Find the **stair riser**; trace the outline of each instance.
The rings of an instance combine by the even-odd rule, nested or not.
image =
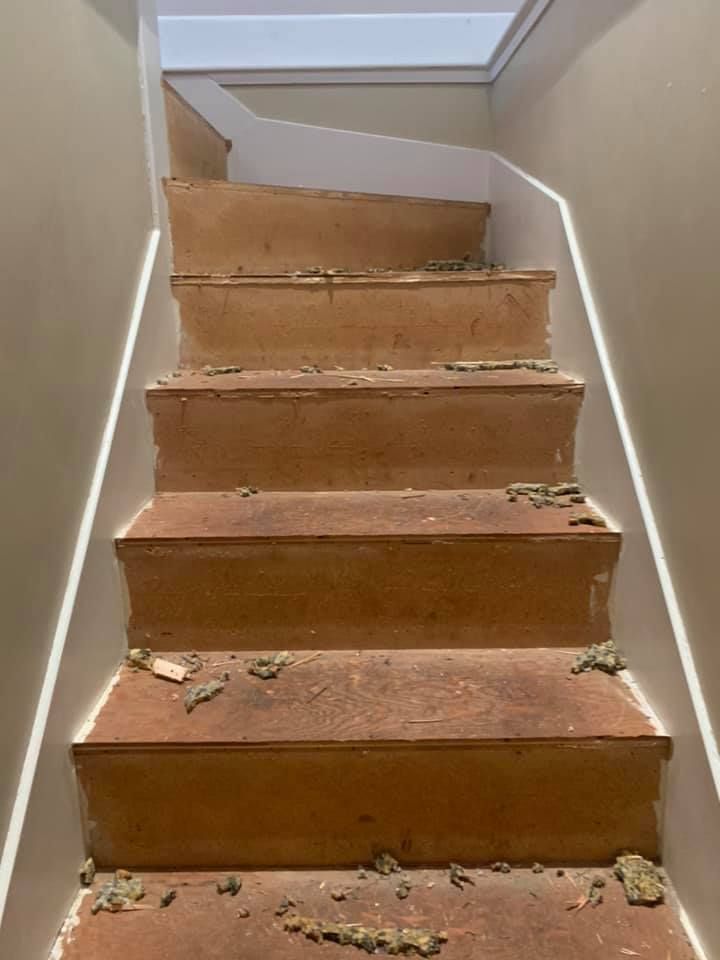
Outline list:
[[[90,832],[92,853],[101,867],[167,868],[196,867],[327,867],[370,862],[374,853],[388,848],[406,865],[484,862],[499,859],[515,862],[604,862],[626,848],[657,856],[656,805],[667,744],[663,739],[605,741],[553,743],[417,746],[378,745],[299,748],[136,748],[77,751],[77,766],[87,811]]]
[[[266,189],[236,189],[234,185],[170,182],[166,185],[172,231],[175,271],[181,273],[277,273],[317,266],[362,270],[374,267],[414,269],[430,259],[481,258],[487,212],[487,205],[413,201],[388,197],[375,198]]]
[[[606,640],[610,633],[606,602],[619,549],[619,536],[568,537],[509,538],[445,541],[349,541],[151,544],[126,541],[118,545],[127,581],[131,612],[129,636],[131,646],[150,646],[158,650],[204,649],[338,649],[518,647],[573,647]]]
[[[535,391],[510,388],[487,391],[461,390],[367,391],[349,386],[332,391],[263,392],[223,395],[151,391],[148,398],[158,450],[156,469],[157,488],[162,491],[233,490],[237,486],[254,485],[263,490],[457,489],[499,488],[518,480],[555,481],[566,479],[574,474],[574,432],[582,400],[581,387],[547,388]]]
[[[180,305],[183,329],[181,361],[186,368],[239,364],[248,369],[291,369],[315,363],[326,370],[338,365],[349,369],[375,368],[379,364],[389,364],[400,369],[425,368],[436,362],[461,359],[487,359],[540,358],[548,355],[548,297],[553,281],[407,281],[288,279],[273,278],[194,283],[190,280],[177,279],[172,290]]]

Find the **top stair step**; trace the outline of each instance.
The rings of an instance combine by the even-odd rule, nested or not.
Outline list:
[[[318,266],[360,270],[376,267],[411,270],[431,259],[481,259],[489,204],[230,183],[223,181],[170,181],[166,185],[173,239],[175,270],[180,273],[277,273]]]

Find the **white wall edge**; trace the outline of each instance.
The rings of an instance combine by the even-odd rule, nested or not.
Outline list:
[[[490,72],[484,68],[460,68],[428,67],[423,69],[403,68],[385,69],[381,68],[322,70],[245,70],[213,71],[207,75],[220,85],[294,85],[421,84],[484,84],[490,82]],[[178,73],[193,71],[172,71]]]
[[[694,926],[682,904],[679,900],[676,900],[676,906],[680,921],[683,927],[692,948],[696,955],[696,960],[712,960],[707,953],[701,940],[696,931]]]
[[[81,519],[59,613],[54,632],[42,685],[26,750],[5,841],[0,859],[0,923],[2,922],[35,774],[82,572],[95,519],[132,359],[160,241],[160,230],[155,226],[148,234],[139,278],[137,284],[123,351],[83,513]]]
[[[537,0],[523,18],[522,11],[506,35],[506,41],[500,44],[488,67],[489,82],[494,82],[508,64],[531,31],[532,31],[553,0]]]
[[[226,90],[205,75],[167,73],[166,79],[194,109],[202,115],[224,137],[233,142],[228,167],[230,181],[387,194],[399,194],[448,200],[487,201],[489,160],[487,151],[476,148],[446,145],[296,123],[259,117]]]
[[[720,799],[720,753],[705,700],[685,624],[674,587],[642,469],[611,362],[609,353],[569,205],[564,197],[499,154],[490,152],[493,159],[554,201],[558,207],[591,332],[617,425],[650,546],[688,689],[699,728],[716,792]]]

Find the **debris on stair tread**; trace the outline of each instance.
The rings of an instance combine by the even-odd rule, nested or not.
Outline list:
[[[79,877],[81,885],[86,886],[91,886],[94,881],[96,873],[96,866],[92,857],[88,857],[84,862],[79,872]]]
[[[361,924],[352,924],[322,921],[316,919],[294,915],[286,920],[284,926],[287,931],[301,933],[308,939],[317,943],[328,941],[344,946],[351,945],[371,954],[381,952],[390,955],[413,955],[428,957],[440,953],[441,945],[447,941],[447,935],[444,931],[437,932],[416,928],[388,928],[378,929],[367,927]]]
[[[202,370],[181,370],[178,377],[150,389],[153,399],[175,396],[223,395],[234,394],[247,396],[257,391],[295,396],[310,391],[347,391],[348,382],[358,381],[358,389],[391,393],[424,390],[534,390],[583,392],[583,382],[559,372],[551,360],[512,360],[508,361],[483,361],[480,365],[462,361],[451,363],[444,361],[424,369],[401,369],[379,370],[378,366],[362,369],[322,369],[316,365],[308,365],[292,370],[246,370],[241,374],[208,374]]]
[[[242,882],[236,875],[231,875],[216,883],[216,887],[218,894],[222,895],[226,893],[230,893],[232,897],[236,896],[242,887]]]
[[[450,883],[462,890],[465,884],[475,885],[475,882],[461,865],[452,862],[449,867],[449,875]]]
[[[104,882],[97,893],[91,909],[93,914],[103,911],[116,912],[135,909],[135,905],[146,896],[143,881],[139,878],[135,878],[129,871],[118,869],[110,879]]]
[[[636,953],[654,960],[694,960],[671,904],[665,903],[646,911],[627,904],[621,883],[613,879],[611,869],[572,867],[562,877],[516,868],[506,877],[484,871],[475,886],[467,886],[462,894],[447,882],[447,870],[408,870],[413,892],[407,900],[396,899],[394,878],[376,877],[364,884],[357,884],[355,871],[300,871],[242,872],[242,902],[216,894],[217,874],[209,872],[151,872],[145,878],[146,902],[156,905],[165,891],[173,888],[179,893],[170,910],[150,909],[117,917],[106,913],[90,916],[91,896],[80,902],[79,921],[65,938],[63,960],[125,960],[133,956],[166,956],[178,960],[243,956],[243,960],[270,960],[286,956],[340,958],[355,955],[353,949],[328,942],[322,946],[283,927],[296,914],[326,922],[380,929],[421,929],[448,933],[440,955],[445,960],[478,960],[486,955],[496,960],[516,960],[520,957],[544,960],[599,960]],[[594,876],[604,877],[603,902],[597,909],[567,910],[567,904],[587,889]],[[333,902],[326,888],[354,888],[353,896],[342,902]],[[279,918],[274,912],[284,896],[297,904]],[[101,885],[112,877],[100,874],[96,882]]]
[[[588,527],[570,530],[565,510],[537,510],[528,502],[510,503],[504,490],[427,490],[422,498],[398,491],[272,492],[243,500],[237,495],[215,492],[158,494],[137,517],[121,542],[121,546],[141,541],[236,540],[278,537],[285,539],[309,539],[356,536],[388,540],[396,537],[425,539],[439,535],[483,537],[543,536],[620,538],[610,529]]]
[[[634,905],[652,906],[663,902],[665,894],[665,884],[662,874],[655,865],[638,854],[627,853],[618,857],[614,869],[615,876],[622,881],[626,896],[629,904]]]
[[[571,669],[572,673],[577,674],[594,670],[600,670],[613,676],[627,667],[627,661],[618,651],[614,641],[611,639],[600,644],[591,644],[587,649],[577,656],[576,660]]]
[[[192,712],[199,704],[207,702],[213,699],[224,690],[225,686],[224,682],[220,680],[210,680],[210,681],[188,688],[184,700],[185,709],[188,714]]]
[[[653,723],[646,718],[628,686],[598,670],[574,676],[571,671],[579,650],[562,649],[399,650],[388,653],[326,650],[283,670],[277,682],[262,685],[247,673],[246,661],[258,657],[250,651],[240,658],[223,652],[210,653],[205,671],[196,675],[200,681],[216,673],[216,664],[229,664],[231,679],[221,695],[188,717],[169,687],[146,673],[124,667],[82,748],[102,743],[155,741],[161,729],[164,742],[191,743],[231,742],[440,741],[460,738],[474,741],[517,738],[657,737]]]
[[[261,656],[251,660],[248,669],[248,673],[264,680],[276,678],[282,669],[294,663],[296,659],[288,651],[266,656]]]
[[[445,370],[468,373],[492,371],[520,370],[521,369],[553,374],[559,373],[558,364],[551,360],[525,359],[509,359],[505,360],[454,361],[441,363]]]
[[[388,851],[383,851],[376,856],[373,863],[375,871],[382,876],[388,876],[393,873],[400,872],[401,869],[398,861]]]

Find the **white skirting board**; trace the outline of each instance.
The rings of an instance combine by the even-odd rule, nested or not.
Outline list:
[[[168,82],[233,145],[229,157],[229,179],[241,182],[415,196],[457,200],[486,201],[488,189],[488,154],[483,151],[260,118],[207,76],[166,74]]]
[[[698,956],[703,956],[701,931],[712,923],[703,889],[710,877],[717,874],[716,859],[720,836],[720,764],[717,741],[710,720],[681,612],[623,403],[569,205],[560,195],[494,152],[489,160],[489,198],[492,205],[491,258],[518,268],[556,269],[558,286],[551,299],[551,350],[561,368],[586,381],[586,394],[578,429],[576,449],[576,473],[604,512],[623,533],[623,545],[611,603],[613,637],[627,654],[640,688],[674,741],[674,756],[668,768],[663,800],[662,843],[664,860],[684,908],[680,912]]]

